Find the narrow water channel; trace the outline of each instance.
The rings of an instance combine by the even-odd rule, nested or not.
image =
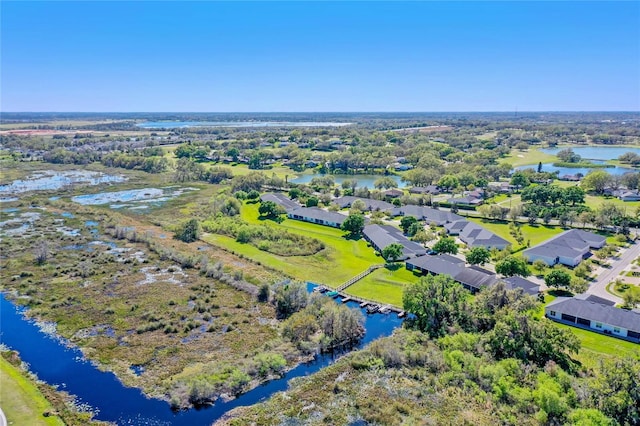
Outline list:
[[[22,360],[29,364],[29,369],[42,380],[76,396],[79,403],[90,405],[97,413],[95,419],[114,422],[120,425],[210,425],[231,409],[240,406],[254,404],[269,397],[276,392],[285,390],[290,379],[311,374],[333,363],[337,357],[329,354],[317,356],[313,361],[300,365],[286,373],[282,378],[268,382],[252,390],[229,402],[219,402],[214,405],[201,408],[177,412],[172,411],[168,403],[162,400],[146,398],[138,389],[125,387],[113,373],[100,371],[95,366],[83,359],[82,354],[78,349],[66,347],[62,342],[43,333],[33,321],[24,318],[22,309],[5,299],[4,294],[0,293],[0,342],[19,352]],[[394,313],[368,315],[363,310],[366,320],[366,334],[358,346],[361,347],[378,338],[389,335],[403,323]],[[360,308],[356,302],[347,302],[348,307]]]

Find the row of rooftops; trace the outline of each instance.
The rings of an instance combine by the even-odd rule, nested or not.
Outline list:
[[[397,243],[403,246],[402,257],[397,260],[402,260],[418,256],[422,256],[427,253],[427,249],[420,244],[410,240],[397,228],[392,226],[386,225],[371,224],[364,227],[363,234],[366,240],[370,242],[376,249],[381,252],[388,246],[394,243]]]
[[[489,287],[494,285],[499,281],[503,281],[509,289],[521,288],[526,293],[532,295],[537,295],[539,291],[539,285],[523,278],[519,277],[511,277],[499,279],[497,275],[492,272],[477,266],[465,266],[465,261],[456,257],[445,254],[430,256],[432,255],[428,255],[407,260],[407,268],[413,270],[419,270],[426,273],[437,274],[443,274],[451,276],[454,280],[475,291],[479,290],[483,287]]]
[[[480,225],[469,221],[458,215],[449,211],[440,210],[425,206],[410,205],[399,207],[385,201],[349,196],[338,197],[334,202],[341,208],[349,208],[358,200],[364,204],[364,209],[368,211],[380,211],[388,213],[392,216],[413,216],[428,223],[434,223],[439,226],[444,226],[449,234],[458,235],[469,247],[484,246],[482,247],[503,249],[509,245],[508,241],[487,230]],[[283,207],[288,213],[304,208],[284,194],[280,193],[268,193],[261,196],[262,201],[272,201]],[[322,213],[319,208],[312,211],[301,210],[295,213],[299,216],[309,214],[318,219],[342,223],[341,218],[336,216],[340,213],[328,212]]]

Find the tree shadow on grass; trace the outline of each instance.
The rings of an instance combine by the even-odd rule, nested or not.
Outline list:
[[[385,269],[394,272],[402,268],[403,266],[401,262],[396,262],[392,263],[386,263],[385,265]]]
[[[352,241],[357,241],[361,239],[361,234],[357,234],[347,233],[342,236],[345,240]]]
[[[573,295],[574,294],[570,292],[565,290],[557,290],[553,289],[555,290],[550,290],[549,289],[548,294],[555,297],[572,297]]]

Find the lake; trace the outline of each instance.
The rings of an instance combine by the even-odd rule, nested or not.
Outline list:
[[[126,181],[126,177],[118,175],[110,175],[103,173],[83,170],[61,171],[54,171],[48,170],[34,173],[25,179],[16,180],[8,184],[0,185],[0,196],[17,195],[29,191],[56,190],[67,187],[80,184],[87,185],[97,185],[103,183],[118,183]]]
[[[145,397],[139,389],[126,387],[121,383],[113,373],[100,371],[91,363],[83,359],[82,353],[76,347],[71,347],[63,341],[53,337],[32,321],[24,317],[24,308],[17,307],[6,299],[4,293],[0,293],[0,319],[2,324],[1,343],[19,352],[21,358],[40,379],[50,384],[55,385],[77,397],[79,404],[91,407],[97,413],[95,419],[114,422],[121,425],[209,425],[235,407],[254,404],[268,398],[276,392],[286,390],[290,379],[311,374],[333,363],[338,357],[331,354],[319,355],[311,362],[302,364],[286,373],[282,378],[270,381],[228,402],[219,402],[212,406],[176,412],[171,410],[168,402]],[[361,347],[380,337],[388,336],[404,322],[394,314],[378,314],[368,315],[362,310],[365,317],[366,334],[357,347]],[[359,309],[359,304],[348,301],[347,306]],[[310,291],[316,286],[308,282],[308,290]]]
[[[591,170],[603,170],[612,175],[620,175],[631,172],[638,172],[637,169],[615,166],[617,167],[599,168],[577,168],[557,167],[552,164],[554,163],[542,163],[542,172],[549,172],[553,173],[557,171],[559,172],[559,176],[570,175],[575,175],[579,173],[586,176]],[[517,166],[514,170],[521,170],[533,168],[537,170],[537,165]]]
[[[353,123],[333,122],[310,122],[268,121],[180,121],[157,121],[151,122],[138,123],[136,126],[149,129],[172,128],[207,127],[227,127],[231,128],[254,127],[338,127],[351,125]]]
[[[345,180],[350,179],[354,179],[358,181],[358,187],[367,187],[370,189],[374,189],[374,182],[384,176],[380,175],[374,175],[360,174],[356,175],[338,174],[332,174],[334,175],[315,173],[313,174],[304,174],[300,175],[294,179],[290,180],[291,183],[306,184],[310,182],[315,177],[321,177],[330,176],[334,178],[336,184],[340,185]],[[388,175],[397,182],[399,188],[403,188],[407,186],[405,182],[402,181],[400,176],[394,175]]]
[[[613,147],[593,146],[581,146],[579,147],[571,147],[572,151],[584,158],[584,159],[601,160],[613,160],[628,152],[633,152],[640,155],[640,148],[632,147],[625,147],[617,146]],[[545,148],[539,150],[548,154],[555,155],[560,151],[567,148]]]

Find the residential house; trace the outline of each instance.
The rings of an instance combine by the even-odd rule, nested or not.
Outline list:
[[[626,202],[635,201],[640,201],[640,193],[636,190],[628,190],[626,191],[622,191],[616,196],[621,200]]]
[[[388,246],[393,243],[397,243],[403,246],[402,256],[399,260],[403,260],[414,257],[425,255],[427,251],[423,246],[406,238],[399,229],[388,225],[382,225],[372,224],[364,226],[363,234],[364,238],[374,247],[376,251],[381,252]]]
[[[260,196],[261,201],[271,201],[275,203],[282,208],[287,212],[297,209],[301,207],[298,203],[290,198],[286,195],[282,193],[276,193],[270,192],[272,193],[265,193]]]
[[[482,247],[489,249],[494,249],[502,250],[511,244],[507,240],[487,230],[478,224],[473,222],[467,222],[467,225],[462,228],[459,232],[459,237],[469,248]]]
[[[301,207],[287,212],[287,216],[292,219],[304,221],[337,228],[340,228],[346,217],[346,216],[339,213],[327,211],[316,207]]]
[[[628,340],[640,344],[640,312],[632,310],[626,310],[584,299],[576,298],[559,297],[545,307],[545,313],[546,317],[555,321]]]
[[[461,205],[476,206],[480,205],[484,202],[482,198],[478,198],[472,195],[467,195],[467,196],[451,198],[450,198],[446,201],[451,204]]]
[[[496,181],[494,182],[490,182],[487,187],[489,190],[500,193],[509,193],[513,192],[514,188],[515,187],[508,182],[502,182]]]
[[[448,223],[454,222],[460,220],[464,220],[462,216],[447,211],[430,208],[425,206],[408,205],[396,208],[391,211],[392,216],[411,216],[415,217],[419,220],[423,220],[429,224],[433,223],[439,226],[443,226]]]
[[[435,256],[425,256],[413,259],[407,260],[406,265],[407,269],[425,274],[429,273],[436,275],[444,274],[450,276],[456,281],[462,284],[468,290],[474,293],[485,287],[492,286],[498,281],[497,276],[493,273],[477,266],[465,267],[465,262],[462,260],[449,255],[437,255]]]
[[[459,235],[462,230],[469,224],[469,221],[468,221],[464,219],[460,219],[453,222],[445,223],[444,227],[449,235]]]
[[[383,191],[382,194],[386,199],[386,197],[391,198],[398,198],[404,195],[404,193],[402,190],[396,189],[388,189],[390,190]]]
[[[523,257],[530,262],[540,259],[550,266],[560,263],[567,266],[574,267],[578,265],[584,258],[590,254],[590,249],[599,249],[605,245],[606,240],[603,236],[582,230],[576,229],[572,229],[555,236],[548,240],[538,245],[523,251]]]
[[[368,198],[363,198],[352,196],[345,196],[335,199],[334,202],[341,208],[350,208],[354,201],[359,200],[363,202],[365,206],[365,210],[374,211],[391,212],[395,207],[394,205],[385,201],[376,200]]]
[[[420,194],[425,195],[429,194],[434,195],[440,194],[440,189],[435,185],[430,185],[422,187],[423,186],[421,186],[409,188],[409,192],[413,194]]]
[[[502,281],[506,284],[506,288],[513,290],[518,289],[522,289],[524,293],[529,295],[536,296],[540,293],[540,285],[533,282],[518,276],[513,276],[511,277],[503,278]]]

